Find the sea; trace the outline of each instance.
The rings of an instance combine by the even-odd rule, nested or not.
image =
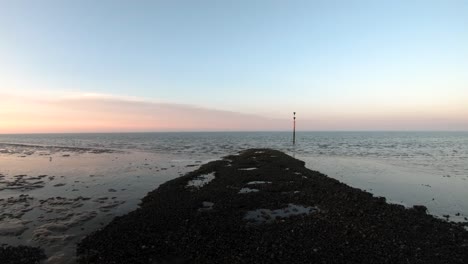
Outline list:
[[[46,134],[30,134],[0,135],[0,243],[34,245],[45,247],[48,257],[46,263],[75,263],[74,254],[76,244],[85,235],[105,225],[115,217],[137,208],[140,198],[166,181],[181,176],[207,162],[251,148],[270,148],[279,150],[304,161],[309,169],[318,171],[349,185],[386,198],[388,202],[406,206],[423,205],[428,208],[428,213],[447,221],[464,222],[468,221],[468,132],[296,132],[296,143],[292,144],[292,132],[210,132],[120,133]]]

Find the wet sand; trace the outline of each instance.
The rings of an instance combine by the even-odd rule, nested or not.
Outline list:
[[[461,224],[442,220],[428,215],[426,206],[416,205],[409,208],[396,204],[389,204],[384,197],[375,197],[370,193],[347,185],[318,172],[307,169],[304,162],[293,158],[281,152],[264,149],[246,150],[240,155],[234,155],[206,164],[182,177],[169,181],[150,193],[144,198],[140,208],[126,215],[116,218],[102,229],[86,237],[78,246],[79,263],[160,263],[164,262],[187,263],[468,263],[468,233]]]
[[[35,247],[40,246],[47,257],[44,263],[75,263],[76,244],[86,235],[102,227],[115,217],[136,209],[141,198],[149,191],[160,184],[195,169],[187,165],[199,167],[202,161],[188,160],[179,160],[175,157],[145,153],[83,148],[30,146],[26,145],[10,144],[6,147],[3,145],[0,162],[0,244],[11,245],[0,247],[1,263],[34,263],[33,259],[44,257]],[[22,262],[15,256],[29,256]],[[21,246],[15,249],[10,246]],[[14,262],[3,262],[9,259]]]
[[[298,158],[306,162],[306,167],[319,171],[327,175],[351,186],[365,190],[377,196],[381,196],[386,197],[387,201],[393,203],[402,205],[406,207],[410,207],[415,204],[422,204],[428,208],[428,213],[442,219],[458,222],[468,222],[468,201],[467,197],[468,189],[468,174],[460,175],[452,175],[441,173],[437,173],[431,170],[425,170],[420,168],[404,166],[404,164],[374,159],[364,159],[356,157],[328,157],[324,156],[306,157],[300,156]]]

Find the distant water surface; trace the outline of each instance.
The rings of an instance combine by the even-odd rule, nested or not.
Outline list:
[[[297,146],[292,146],[291,142],[292,134],[285,132],[188,132],[186,133],[108,133],[86,134],[39,134],[17,135],[0,135],[0,142],[49,146],[86,147],[93,148],[109,148],[113,149],[188,156],[192,155],[217,158],[221,155],[231,154],[243,149],[263,147],[278,149],[289,153],[304,157],[312,156],[370,158],[410,167],[423,168],[436,173],[454,176],[468,176],[468,132],[297,132]]]
[[[296,146],[292,145],[292,134],[284,132],[200,132],[196,133],[120,133],[0,135],[0,243],[21,244],[43,247],[49,257],[46,264],[59,263],[74,264],[75,246],[84,236],[108,223],[116,216],[124,214],[136,208],[141,198],[164,182],[185,174],[212,160],[250,148],[271,148],[281,150],[306,162],[308,168],[319,171],[347,184],[386,198],[389,202],[402,204],[408,207],[415,205],[425,205],[430,213],[440,218],[464,222],[468,221],[468,132],[298,132]]]

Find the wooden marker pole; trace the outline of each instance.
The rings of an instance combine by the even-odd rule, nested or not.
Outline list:
[[[293,112],[293,116],[294,114],[293,119],[293,145],[295,145],[295,134],[296,122],[296,118],[295,116],[296,112]]]

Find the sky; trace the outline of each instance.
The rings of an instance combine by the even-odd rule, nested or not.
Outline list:
[[[297,112],[297,130],[468,130],[468,0],[381,0],[377,1],[337,0],[318,1],[278,0],[197,0],[138,1],[100,0],[0,0],[0,133],[184,131],[236,131],[291,130],[293,111]]]

